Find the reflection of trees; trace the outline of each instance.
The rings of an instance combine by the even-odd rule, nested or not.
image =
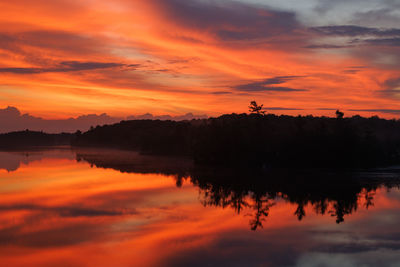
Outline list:
[[[221,169],[214,166],[205,167],[193,166],[189,161],[173,158],[142,156],[131,152],[107,151],[82,151],[77,154],[77,160],[84,160],[97,167],[112,168],[122,172],[143,173],[160,173],[166,175],[174,175],[177,187],[182,186],[184,180],[188,179],[200,189],[201,201],[204,206],[213,206],[232,209],[239,214],[246,210],[251,212],[250,226],[252,230],[258,229],[268,217],[277,200],[281,199],[297,206],[294,215],[301,221],[306,215],[306,208],[311,206],[315,213],[323,215],[328,214],[336,218],[337,223],[343,222],[345,216],[354,213],[361,204],[367,209],[374,205],[374,197],[376,190],[380,187],[390,188],[395,186],[399,187],[400,183],[399,179],[393,175],[388,178],[379,177],[370,172],[368,177],[361,177],[355,173],[332,173],[313,170],[309,171],[286,172],[282,171],[270,171],[266,173],[253,172],[249,170],[243,170]]]
[[[276,204],[272,200],[265,196],[260,195],[256,195],[254,203],[256,203],[251,207],[255,210],[254,218],[250,221],[250,225],[252,230],[256,230],[257,228],[262,227],[262,222],[266,219],[264,218],[268,217],[270,208]]]
[[[142,174],[152,173],[168,175],[175,175],[180,177],[176,182],[178,187],[182,185],[182,178],[187,176],[189,171],[192,166],[192,161],[184,158],[156,156],[142,155],[137,152],[113,149],[99,149],[75,148],[76,158],[76,162],[85,161],[99,168],[108,168],[117,170],[123,173],[144,173]]]
[[[355,174],[326,174],[322,172],[298,173],[283,173],[255,174],[244,171],[236,172],[224,170],[220,172],[196,169],[192,174],[191,182],[200,188],[202,203],[206,206],[230,207],[239,214],[245,208],[251,211],[250,228],[255,230],[263,226],[263,222],[267,219],[278,198],[298,206],[293,214],[301,221],[306,215],[306,207],[310,206],[316,214],[329,214],[336,219],[336,223],[343,222],[345,216],[357,211],[361,202],[367,208],[373,205],[375,191],[381,186],[390,187],[399,186],[400,182],[393,179],[385,179],[378,181],[369,182]]]
[[[365,204],[364,204],[366,209],[368,209],[370,206],[374,206],[373,200],[375,195],[375,191],[371,192],[365,192]]]

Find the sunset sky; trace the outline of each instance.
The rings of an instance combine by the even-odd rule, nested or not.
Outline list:
[[[293,114],[334,115],[334,109],[342,109],[346,116],[357,114],[365,116],[377,115],[388,118],[400,118],[400,1],[396,0],[207,0],[18,0],[0,0],[0,110],[9,106],[17,107],[21,112],[48,119],[59,119],[95,113],[121,117],[149,112],[156,115],[207,114],[214,117],[223,113],[246,112],[249,101],[256,100],[267,108],[268,112],[279,114]]]

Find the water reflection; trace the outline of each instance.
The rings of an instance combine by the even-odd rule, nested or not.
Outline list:
[[[381,178],[377,180],[358,173],[327,173],[315,171],[291,172],[285,173],[282,169],[278,172],[256,173],[223,171],[219,175],[214,172],[210,174],[201,170],[199,173],[195,171],[190,178],[192,183],[200,188],[204,206],[210,206],[231,207],[239,214],[243,208],[252,208],[253,218],[250,222],[252,231],[262,226],[262,222],[266,220],[277,200],[283,200],[296,206],[294,214],[300,222],[306,215],[305,207],[310,206],[316,214],[324,215],[328,214],[336,219],[336,223],[343,222],[345,216],[357,211],[361,206],[367,209],[374,204],[374,196],[378,188],[399,188],[400,183],[396,173],[387,173],[385,178],[380,172]]]
[[[0,261],[2,266],[378,266],[397,266],[400,262],[400,233],[398,226],[400,219],[400,195],[396,172],[392,171],[341,174],[304,171],[296,174],[282,171],[276,172],[254,173],[248,171],[216,170],[216,168],[196,167],[189,162],[181,159],[145,157],[130,152],[89,150],[85,151],[74,151],[65,150],[57,152],[42,151],[41,160],[21,164],[14,172],[0,171]]]
[[[70,149],[66,147],[61,147],[57,149],[41,149],[26,151],[0,151],[0,170],[5,170],[9,172],[16,171],[22,165],[27,165],[32,162],[41,160],[44,158],[59,158],[61,159],[66,158],[73,159],[73,153],[64,153]]]
[[[122,152],[110,150],[106,152],[101,150],[77,151],[77,161],[83,160],[97,167],[110,168],[123,172],[142,173],[159,173],[167,175],[175,175],[176,184],[179,188],[184,180],[188,180],[200,189],[201,201],[204,206],[230,207],[240,214],[243,209],[251,210],[253,214],[250,223],[252,231],[263,226],[262,222],[268,217],[271,208],[275,205],[277,200],[284,200],[297,206],[294,214],[300,222],[306,215],[305,207],[310,205],[316,214],[328,214],[335,218],[337,223],[343,222],[345,216],[353,213],[361,206],[367,209],[374,204],[374,196],[378,188],[385,188],[389,190],[394,187],[399,189],[400,183],[400,173],[395,169],[370,171],[366,173],[358,171],[336,173],[318,170],[310,170],[294,171],[280,170],[257,172],[247,169],[233,170],[207,166],[193,166],[190,161],[177,158],[143,156],[130,152]]]

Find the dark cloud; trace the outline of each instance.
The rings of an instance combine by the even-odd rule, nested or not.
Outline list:
[[[392,78],[387,80],[382,84],[383,90],[380,91],[381,94],[391,97],[398,97],[395,95],[399,94],[400,90],[400,77],[396,77],[398,78]]]
[[[369,244],[364,242],[362,243],[346,243],[334,244],[320,245],[312,249],[316,252],[323,252],[331,254],[340,254],[344,253],[349,254],[367,252],[371,251],[375,251],[381,249],[400,250],[400,242],[395,242],[372,242]]]
[[[202,31],[210,32],[216,36],[221,40],[229,41],[234,40],[248,40],[253,39],[266,38],[283,34],[288,35],[299,26],[294,13],[272,10],[260,6],[256,6],[237,2],[229,2],[203,1],[195,0],[191,1],[183,0],[157,0],[157,5],[162,7],[162,9],[167,16],[180,25]]]
[[[6,73],[23,74],[34,74],[44,72],[47,72],[42,70],[44,69],[36,68],[0,68],[0,73]]]
[[[306,76],[276,76],[278,77],[269,78],[263,81],[263,82],[265,85],[269,85],[282,84],[288,81],[300,78],[304,78]]]
[[[303,89],[298,89],[289,87],[279,86],[266,86],[255,84],[249,84],[247,85],[242,85],[237,88],[238,90],[252,92],[259,92],[263,91],[268,92],[300,92],[307,91],[309,90]]]
[[[386,80],[384,83],[385,86],[389,89],[395,89],[396,87],[400,87],[400,77],[396,78],[394,78]]]
[[[35,117],[28,114],[22,114],[16,107],[8,107],[4,109],[0,109],[0,126],[1,124],[0,132],[4,133],[12,131],[18,131],[28,129],[38,131],[44,131],[52,133],[65,132],[74,132],[78,130],[86,131],[92,126],[108,124],[119,122],[123,119],[111,117],[104,113],[100,115],[92,114],[80,116],[76,118],[63,119],[59,120],[47,120],[39,117]]]
[[[305,46],[305,48],[314,49],[339,49],[353,47],[350,45],[340,45],[324,44],[314,44],[316,45],[311,45]]]
[[[223,95],[232,94],[232,92],[226,91],[214,91],[216,92],[212,92],[212,94],[217,95]]]
[[[17,117],[21,116],[21,115],[20,111],[17,108],[9,106],[8,107],[4,109],[0,109],[0,119],[4,119],[10,117],[14,118]]]
[[[400,29],[388,29],[374,28],[366,27],[351,25],[336,25],[332,26],[311,27],[310,30],[315,33],[323,35],[332,36],[345,36],[349,37],[366,36],[387,37],[392,36],[400,36]]]
[[[390,234],[383,232],[378,232],[370,235],[370,238],[373,239],[381,241],[391,242],[390,241],[400,242],[400,232],[391,232]]]
[[[76,118],[72,118],[56,120],[48,120],[38,117],[32,116],[28,114],[22,114],[16,107],[8,107],[4,109],[0,109],[0,133],[4,133],[14,131],[19,131],[27,129],[37,131],[44,131],[49,133],[70,132],[74,132],[78,130],[85,131],[89,129],[92,126],[111,124],[119,122],[126,118],[118,117],[112,117],[104,113],[99,115],[95,114],[82,115]],[[190,113],[183,115],[172,116],[168,115],[154,116],[148,113],[148,114],[127,117],[128,120],[139,119],[148,119],[171,120],[188,120],[206,118],[209,116],[202,114],[198,115]]]
[[[389,46],[400,47],[400,37],[397,37],[393,38],[375,39],[371,39],[363,40],[364,43],[371,45],[385,46]]]
[[[85,62],[71,61],[67,61],[65,62],[61,62],[60,65],[66,70],[70,70],[74,71],[79,70],[84,70],[97,69],[108,68],[119,67],[124,66],[124,64],[118,63],[113,63],[93,62]],[[60,68],[61,71],[64,71],[63,68]]]
[[[366,69],[370,67],[361,65],[359,66],[351,66],[348,68],[357,69]]]
[[[400,114],[400,109],[351,109],[348,111],[365,112],[375,112],[379,113],[396,114]]]
[[[68,61],[60,63],[53,67],[47,68],[0,68],[0,73],[28,74],[46,73],[53,72],[65,72],[80,71],[91,70],[111,68],[127,66],[125,64],[119,63],[90,62]]]
[[[78,207],[70,206],[71,207],[65,206],[58,206],[52,207],[28,204],[17,204],[19,205],[0,206],[0,211],[19,211],[24,210],[31,211],[50,212],[55,213],[59,216],[64,217],[87,217],[110,216],[119,216],[127,214],[136,214],[136,211],[132,210],[128,212],[124,211],[110,210],[95,209],[91,208]]]
[[[294,110],[305,110],[303,109],[298,108],[294,108],[278,107],[264,107],[264,109],[269,110],[283,110],[281,111],[289,110],[287,111]]]
[[[348,68],[347,69],[342,71],[343,73],[348,74],[355,74],[365,69],[367,67],[363,66],[352,66]]]
[[[230,266],[234,267],[245,266],[295,266],[297,260],[306,248],[302,242],[307,241],[313,243],[302,231],[296,231],[296,227],[293,229],[285,228],[283,232],[277,233],[273,231],[266,231],[260,232],[256,235],[250,235],[244,231],[236,230],[220,233],[205,245],[199,246],[184,246],[185,249],[180,253],[174,253],[167,256],[159,265],[164,267],[171,266],[177,267],[184,266],[200,267],[201,266]],[[191,240],[202,240],[202,235],[192,235],[190,240],[179,240],[179,242],[194,242]]]
[[[356,74],[361,71],[357,69],[348,69],[346,70],[341,71],[346,74]]]
[[[256,83],[252,83],[254,84],[241,85],[234,88],[241,91],[255,92],[260,91],[280,92],[288,92],[305,91],[309,91],[305,89],[299,89],[288,87],[267,86],[262,85],[264,84]]]
[[[304,77],[305,76],[279,76],[271,78],[270,78],[263,80],[250,83],[243,84],[235,86],[233,88],[239,91],[250,92],[261,92],[263,91],[282,92],[307,91],[309,90],[304,89],[298,89],[289,87],[281,86],[276,86],[274,85],[279,85],[285,83],[294,79],[296,79]]]
[[[400,28],[383,28],[365,27],[353,25],[330,25],[328,26],[322,26],[309,28],[310,33],[315,34],[319,37],[337,37],[337,41],[329,41],[332,43],[312,44],[304,47],[306,48],[315,49],[331,49],[354,48],[360,48],[356,52],[359,56],[368,57],[380,57],[382,53],[393,55],[394,51],[376,51],[376,49],[368,49],[368,47],[375,46],[379,46],[387,48],[390,47],[400,47]],[[314,37],[309,40],[316,40],[319,38]],[[362,48],[367,48],[366,50]]]
[[[209,117],[205,114],[200,114],[202,115],[196,114],[196,115],[192,113],[188,113],[184,115],[170,116],[172,115],[161,115],[155,116],[149,113],[145,113],[147,114],[132,116],[128,116],[127,119],[130,120],[169,120],[180,121],[184,120],[203,119],[207,118]]]

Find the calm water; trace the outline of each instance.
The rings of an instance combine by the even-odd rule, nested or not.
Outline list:
[[[400,266],[400,193],[396,180],[397,174],[381,172],[359,174],[357,182],[341,185],[304,184],[304,180],[293,182],[278,180],[267,185],[228,183],[223,178],[212,181],[218,175],[209,171],[191,171],[190,163],[181,160],[139,156],[135,153],[112,151],[84,151],[76,152],[66,149],[43,151],[17,152],[0,152],[0,266]]]

